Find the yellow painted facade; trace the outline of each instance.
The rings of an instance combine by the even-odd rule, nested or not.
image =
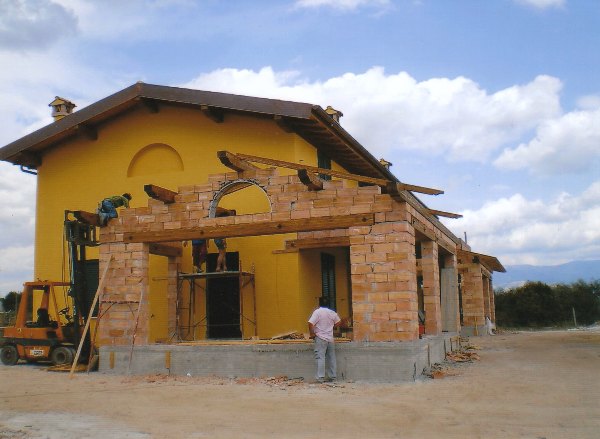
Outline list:
[[[76,136],[45,152],[42,163],[38,168],[37,212],[35,258],[35,279],[69,279],[66,247],[63,234],[64,210],[95,211],[99,201],[108,196],[129,192],[133,196],[131,207],[147,206],[148,197],[143,190],[144,184],[153,184],[176,191],[178,187],[205,183],[210,174],[230,172],[217,158],[217,151],[225,150],[317,166],[317,150],[296,134],[285,132],[272,119],[229,113],[224,123],[216,123],[197,110],[173,106],[162,106],[157,114],[138,107],[98,126],[98,140],[89,140],[82,136]],[[244,313],[251,319],[256,304],[259,337],[266,338],[288,331],[307,332],[306,320],[317,305],[321,290],[320,250],[313,250],[296,253],[272,253],[283,248],[285,239],[294,239],[295,235],[237,238],[228,239],[228,252],[238,252],[243,270],[254,272],[254,294],[249,284],[242,291]],[[166,285],[167,259],[159,256],[150,256],[150,342],[168,341]],[[222,198],[219,206],[236,210],[240,214],[267,212],[271,209],[266,195],[257,187],[249,187]],[[350,316],[348,249],[325,249],[336,258],[337,308],[342,317]],[[194,333],[196,338],[205,338],[205,327],[200,323],[206,314],[203,290],[198,288],[193,319],[198,325]],[[192,272],[191,243],[185,246],[181,272]],[[243,326],[243,338],[254,336],[254,326],[246,320]],[[87,259],[98,258],[97,249],[87,248]],[[216,253],[216,246],[211,241],[209,252]],[[280,168],[280,174],[295,172]],[[332,168],[342,170],[334,163]]]

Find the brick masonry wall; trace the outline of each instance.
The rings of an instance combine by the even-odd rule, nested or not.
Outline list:
[[[135,329],[135,313],[139,307],[140,313],[135,342],[142,344],[148,343],[148,280],[149,246],[143,243],[127,244],[123,243],[123,233],[197,228],[214,225],[250,224],[306,218],[327,217],[355,214],[373,214],[376,222],[372,225],[330,230],[299,233],[299,238],[312,238],[350,236],[350,250],[354,339],[360,341],[396,341],[418,339],[417,295],[415,247],[415,231],[411,221],[415,212],[410,213],[407,204],[382,193],[379,186],[349,187],[341,180],[325,181],[323,190],[311,191],[294,175],[281,176],[273,169],[256,171],[236,172],[209,175],[207,183],[180,187],[174,203],[166,204],[149,198],[147,206],[122,210],[119,217],[100,230],[100,266],[102,271],[111,255],[112,260],[105,287],[102,306],[112,306],[100,325],[100,343],[105,344],[130,344]],[[271,213],[215,218],[214,214],[220,198],[240,184],[254,184],[264,191],[271,204]],[[437,268],[437,245],[433,241],[425,254],[423,271],[428,273],[426,283],[426,304],[430,333],[439,333],[441,326],[439,294],[439,272]],[[176,329],[175,301],[177,292],[176,277],[179,258],[169,258],[168,307],[169,330]],[[425,218],[420,219],[430,227]],[[436,231],[441,240],[444,236]]]

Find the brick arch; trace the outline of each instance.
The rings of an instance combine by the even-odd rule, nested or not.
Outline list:
[[[267,191],[265,186],[261,184],[258,179],[240,178],[235,180],[223,183],[220,189],[214,192],[213,197],[210,203],[208,211],[208,218],[216,218],[216,211],[219,203],[223,197],[232,193],[238,190],[243,189],[249,186],[255,186],[262,190],[269,202],[271,212],[273,208],[273,203]]]

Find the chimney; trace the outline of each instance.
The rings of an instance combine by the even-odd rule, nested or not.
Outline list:
[[[337,110],[330,106],[326,106],[328,107],[324,111],[334,120],[339,123],[340,118],[343,117],[343,113],[341,111]]]
[[[388,171],[392,165],[393,166],[394,165],[390,162],[382,158],[380,159],[379,160],[380,164],[382,164]]]
[[[52,115],[55,121],[57,121],[68,115],[72,113],[73,109],[76,105],[70,101],[66,99],[56,96],[55,98],[49,105],[52,109]]]

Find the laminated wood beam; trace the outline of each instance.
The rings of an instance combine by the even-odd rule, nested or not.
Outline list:
[[[457,219],[455,218],[460,218],[464,217],[462,215],[448,212],[431,209],[426,209],[430,212],[429,213],[433,215]]]
[[[323,190],[323,181],[319,178],[317,174],[310,172],[305,169],[299,169],[297,172],[300,180],[303,184],[307,186],[309,190],[314,191]]]
[[[347,236],[343,236],[341,237],[311,238],[306,238],[287,241],[285,245],[287,249],[307,249],[316,248],[339,247],[346,247],[350,246],[350,238]]]
[[[166,204],[170,204],[175,202],[175,197],[178,193],[173,191],[151,184],[144,185],[144,190],[148,196],[152,198],[163,202]]]
[[[149,245],[149,250],[150,254],[159,255],[159,256],[176,257],[182,256],[182,249],[179,247],[175,247],[168,245],[157,243],[153,243]]]
[[[202,105],[201,104],[200,109],[205,116],[217,123],[222,123],[224,120],[224,115],[222,111],[217,110],[214,108],[207,105]]]
[[[97,214],[84,211],[74,211],[73,214],[75,218],[79,221],[83,223],[88,224],[95,226],[101,226],[100,219],[99,215]]]
[[[227,151],[218,151],[217,156],[223,165],[238,172],[253,171],[261,169],[246,160],[241,159],[234,154]]]
[[[327,230],[374,224],[374,214],[353,214],[355,215],[318,217],[280,221],[268,221],[227,225],[216,225],[196,228],[141,232],[125,232],[123,239],[125,243],[144,242],[152,243],[157,242],[182,241],[194,239],[206,239],[224,237],[260,236],[308,231]]]

